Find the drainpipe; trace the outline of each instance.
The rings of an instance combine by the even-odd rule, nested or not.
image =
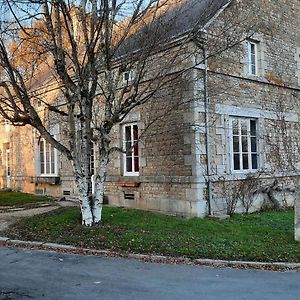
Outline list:
[[[207,186],[207,190],[208,210],[208,214],[211,215],[212,192],[212,186],[211,177],[212,173],[211,168],[211,155],[210,140],[211,142],[210,135],[210,127],[209,121],[210,123],[209,114],[209,106],[208,85],[208,52],[206,47],[204,44],[203,48],[204,60],[204,88],[205,120],[205,127],[206,145],[207,167],[207,181],[206,179]]]

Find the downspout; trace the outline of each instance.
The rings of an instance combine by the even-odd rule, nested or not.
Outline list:
[[[212,175],[211,168],[211,158],[210,137],[210,129],[209,124],[210,120],[209,115],[209,106],[208,85],[208,52],[206,47],[204,44],[203,48],[204,60],[204,88],[205,120],[205,127],[206,145],[207,167],[207,177],[206,175],[207,190],[208,210],[208,214],[211,215],[212,191],[212,187],[211,176]]]

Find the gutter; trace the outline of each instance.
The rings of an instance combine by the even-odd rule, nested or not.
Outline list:
[[[203,62],[205,63],[195,65],[195,69],[203,71],[203,91],[204,103],[205,125],[205,138],[206,160],[207,163],[206,168],[206,176],[204,176],[206,184],[207,190],[208,215],[211,215],[212,192],[212,173],[211,164],[212,166],[211,152],[210,143],[211,145],[210,130],[210,115],[209,110],[210,102],[208,92],[208,51],[204,42],[201,47],[203,51],[203,55],[204,57]]]
[[[207,60],[208,55],[206,46],[204,44],[203,48],[204,60],[204,81],[203,79],[204,87],[204,93],[205,115],[205,129],[206,147],[207,169],[206,167],[207,175],[207,181],[206,179],[207,187],[207,192],[208,210],[208,214],[211,215],[212,191],[212,187],[211,174],[212,176],[211,167],[211,154],[210,143],[211,145],[210,136],[210,129],[209,124],[210,120],[209,115],[209,105],[210,103],[208,93],[208,58]]]

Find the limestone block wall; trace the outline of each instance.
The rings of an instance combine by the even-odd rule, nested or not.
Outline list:
[[[105,192],[111,205],[133,207],[179,215],[192,216],[204,216],[206,212],[206,201],[203,196],[203,188],[199,186],[195,165],[196,156],[195,149],[194,111],[195,107],[193,89],[194,82],[190,74],[188,83],[184,77],[171,85],[167,91],[163,91],[155,100],[132,113],[124,120],[124,124],[135,122],[139,125],[141,137],[139,144],[140,165],[139,176],[124,176],[123,163],[123,154],[115,154],[109,165],[107,183]],[[115,146],[120,146],[122,123],[115,130]],[[162,115],[156,121],[152,123],[157,115]]]
[[[257,61],[258,70],[256,76],[248,74],[247,40],[217,56],[209,59],[208,77],[210,132],[213,192],[212,212],[224,212],[224,197],[220,182],[232,183],[232,186],[245,178],[250,172],[239,172],[232,170],[230,149],[231,139],[230,118],[251,118],[257,121],[258,163],[258,169],[254,173],[262,179],[261,185],[270,184],[276,177],[282,187],[274,192],[275,199],[284,204],[292,205],[295,199],[294,184],[295,177],[299,172],[299,128],[300,106],[299,60],[300,22],[296,15],[300,7],[299,1],[272,2],[252,1],[249,9],[253,9],[252,5],[259,5],[263,17],[262,21],[269,26],[268,31],[264,26],[250,38],[258,44]],[[257,195],[251,210],[259,209],[265,199],[265,195],[261,193]],[[204,108],[199,115],[199,122],[203,132],[204,126]],[[204,148],[201,161],[206,166],[206,153]],[[236,211],[244,211],[239,203]],[[205,135],[200,131],[201,140],[205,140]]]

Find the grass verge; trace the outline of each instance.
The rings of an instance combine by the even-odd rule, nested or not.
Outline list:
[[[189,220],[131,209],[105,207],[103,211],[103,222],[98,226],[91,228],[84,227],[80,223],[80,213],[78,208],[63,208],[53,212],[21,220],[3,234],[9,237],[24,240],[44,241],[97,249],[108,249],[116,251],[124,251],[148,254],[156,254],[194,258],[231,259],[238,260],[269,261],[279,261],[300,262],[300,244],[293,240],[293,211],[273,212],[266,212],[249,215],[236,215],[229,220],[220,221],[194,218]]]
[[[51,199],[45,196],[29,194],[19,192],[1,191],[0,192],[0,206],[16,206],[21,205],[32,204],[37,202],[48,201]]]

